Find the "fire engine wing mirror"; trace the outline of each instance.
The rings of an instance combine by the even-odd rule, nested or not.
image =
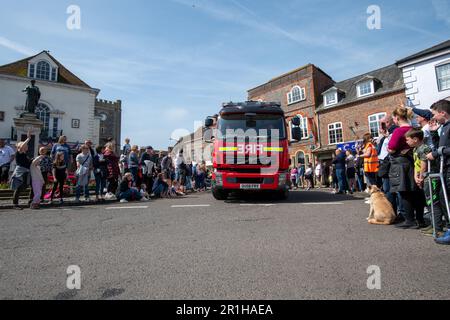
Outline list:
[[[292,119],[292,125],[295,126],[300,126],[300,119],[299,117],[295,117],[293,118]]]
[[[300,127],[293,127],[292,129],[291,136],[293,140],[298,141],[302,140],[302,131]]]
[[[212,127],[214,124],[214,120],[211,118],[207,118],[205,121],[205,127],[208,128]]]

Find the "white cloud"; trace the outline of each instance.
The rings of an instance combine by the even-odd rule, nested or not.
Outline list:
[[[4,37],[0,36],[0,46],[2,46],[6,48],[22,54],[28,56],[30,56],[36,54],[36,51],[18,43],[12,41]]]
[[[448,25],[450,26],[450,3],[446,0],[432,0],[432,4],[435,11],[436,17],[439,20],[443,21]]]

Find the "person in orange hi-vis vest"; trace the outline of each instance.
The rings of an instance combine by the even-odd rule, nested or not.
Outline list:
[[[367,182],[369,187],[373,185],[377,185],[377,175],[379,168],[379,163],[378,154],[376,148],[372,142],[372,136],[370,133],[366,133],[363,138],[364,151],[362,157],[364,157],[364,171]]]

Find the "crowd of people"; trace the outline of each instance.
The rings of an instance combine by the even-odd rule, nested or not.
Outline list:
[[[164,155],[161,151],[157,154],[151,146],[141,149],[135,145],[130,145],[130,139],[126,139],[123,149],[117,154],[114,141],[110,141],[106,145],[94,147],[91,140],[87,140],[79,149],[75,156],[68,144],[66,136],[61,136],[58,141],[51,149],[43,147],[39,149],[39,155],[34,158],[29,158],[28,151],[31,136],[29,132],[27,139],[17,144],[15,150],[0,139],[0,184],[9,183],[10,187],[14,192],[13,199],[13,208],[19,210],[23,210],[19,203],[19,196],[30,187],[29,204],[31,209],[39,209],[42,202],[47,201],[53,203],[55,198],[59,198],[59,203],[64,205],[64,200],[69,194],[68,186],[71,181],[75,187],[75,202],[80,203],[83,194],[85,201],[90,202],[90,187],[95,185],[95,201],[117,200],[121,202],[138,201],[149,201],[152,197],[161,198],[182,196],[189,192],[201,192],[207,189],[207,179],[209,172],[204,161],[197,164],[185,159],[181,150],[174,160],[170,152]],[[47,187],[52,184],[51,188]]]
[[[396,227],[400,229],[419,229],[423,235],[436,236],[436,243],[450,245],[449,214],[444,192],[450,190],[450,101],[442,100],[432,105],[431,110],[400,107],[381,121],[380,137],[373,139],[370,133],[364,135],[362,145],[354,152],[337,150],[330,169],[330,180],[336,194],[343,194],[367,190],[366,188],[374,185],[382,189],[397,214]],[[440,160],[444,161],[443,173],[446,181],[445,186],[437,179],[432,180],[431,187],[426,178],[429,174],[439,173],[441,169]],[[433,211],[434,215],[429,214]]]

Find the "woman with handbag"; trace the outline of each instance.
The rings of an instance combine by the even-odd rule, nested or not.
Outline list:
[[[393,113],[393,118],[394,122],[398,127],[393,133],[388,145],[388,150],[391,156],[390,161],[389,178],[391,190],[389,191],[399,193],[403,207],[405,222],[396,227],[404,229],[418,229],[415,214],[415,210],[424,210],[424,205],[419,203],[421,197],[417,196],[418,189],[414,177],[414,164],[412,148],[406,143],[406,133],[413,128],[410,123],[413,116],[412,111],[400,106]]]
[[[81,153],[77,155],[76,160],[77,167],[76,174],[77,178],[76,193],[76,198],[75,202],[79,203],[80,201],[81,190],[84,189],[85,201],[90,201],[89,190],[89,183],[91,171],[93,160],[90,151],[89,147],[86,145],[81,145]]]

